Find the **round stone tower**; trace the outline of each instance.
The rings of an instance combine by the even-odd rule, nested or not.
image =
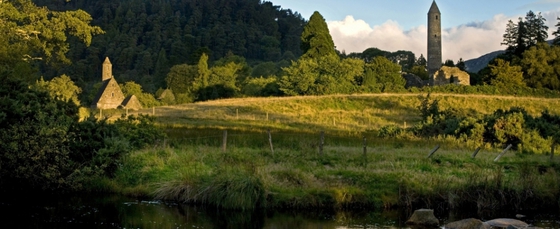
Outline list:
[[[429,10],[428,15],[428,37],[427,41],[428,45],[427,56],[428,54],[427,62],[427,66],[428,74],[430,78],[430,85],[434,85],[434,74],[441,68],[442,64],[442,50],[441,27],[441,14],[439,8],[434,0]]]

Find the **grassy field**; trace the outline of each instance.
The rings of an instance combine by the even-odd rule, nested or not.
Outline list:
[[[358,133],[388,125],[409,126],[418,123],[421,119],[417,108],[425,94],[361,94],[353,95],[310,96],[289,97],[228,99],[146,109],[138,111],[130,111],[129,114],[155,114],[160,124],[171,127],[228,128],[249,130],[270,128],[274,129],[300,131],[339,131],[351,133]],[[548,110],[553,114],[560,114],[560,99],[501,96],[471,95],[441,94],[431,94],[431,98],[439,100],[442,109],[454,108],[466,114],[489,114],[498,109],[508,109],[512,107],[522,107],[531,114],[537,116],[544,110]]]
[[[548,206],[558,206],[560,193],[559,163],[547,155],[528,155],[510,151],[497,162],[492,162],[502,149],[484,149],[475,158],[471,158],[474,149],[443,139],[424,139],[410,136],[398,139],[378,138],[370,132],[387,125],[415,125],[421,120],[416,107],[420,104],[419,94],[378,94],[374,95],[348,95],[313,97],[231,99],[148,109],[138,112],[155,114],[157,121],[167,132],[169,137],[160,145],[127,155],[114,178],[100,181],[99,188],[136,195],[237,209],[249,209],[257,207],[305,208],[318,207],[337,207],[341,208],[368,207],[388,208],[397,206],[497,208],[526,208]],[[560,99],[525,98],[496,96],[431,94],[432,98],[438,98],[442,108],[453,108],[471,115],[489,114],[498,109],[522,107],[535,116],[547,108],[552,114],[560,114]],[[320,155],[320,130],[325,132],[323,153]],[[223,130],[227,130],[227,149],[223,152]],[[442,147],[430,158],[426,157],[436,144]],[[274,151],[270,149],[268,129],[270,129]],[[364,136],[366,149],[364,155]]]

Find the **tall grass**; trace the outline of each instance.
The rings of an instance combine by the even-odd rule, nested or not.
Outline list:
[[[360,140],[351,141],[341,136],[337,144],[326,144],[323,156],[318,154],[315,136],[293,133],[297,137],[287,136],[285,141],[280,140],[273,154],[267,146],[264,138],[239,141],[240,145],[229,144],[227,152],[222,152],[218,141],[174,143],[174,148],[149,149],[129,155],[117,173],[114,183],[124,190],[145,190],[145,195],[160,199],[215,206],[228,209],[275,208],[391,208],[397,206],[410,206],[431,207],[446,206],[451,208],[470,207],[482,209],[489,208],[526,208],[558,205],[559,194],[558,163],[548,161],[549,157],[542,155],[524,155],[511,152],[502,157],[497,164],[492,161],[499,154],[498,150],[484,150],[474,159],[470,158],[473,150],[438,142],[444,146],[431,158],[425,158],[435,142],[417,142],[412,144],[393,142],[370,142],[365,158]]]

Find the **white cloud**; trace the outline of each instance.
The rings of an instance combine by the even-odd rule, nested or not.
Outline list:
[[[427,31],[426,26],[422,25],[406,31],[396,22],[391,20],[387,21],[381,25],[372,26],[362,20],[357,20],[352,16],[347,16],[343,21],[332,21],[328,22],[329,29],[338,50],[348,53],[355,52],[362,52],[368,48],[375,47],[380,49],[389,51],[406,50],[414,52],[418,58],[422,54],[426,57],[427,49]],[[512,20],[516,23],[519,17],[509,18],[504,15],[500,14],[490,19],[480,22],[474,22],[445,29],[442,32],[442,42],[443,60],[450,59],[456,61],[462,58],[465,60],[476,58],[493,51],[506,49],[501,44],[508,20]],[[556,15],[560,15],[560,10],[556,10],[558,11],[542,13],[547,20],[550,34],[557,29],[553,26],[557,23]],[[553,39],[552,34],[548,39]]]

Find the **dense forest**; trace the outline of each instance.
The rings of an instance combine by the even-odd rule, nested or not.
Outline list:
[[[74,39],[68,40],[72,48],[68,54],[73,64],[64,68],[43,68],[43,74],[47,79],[66,73],[84,89],[88,84],[99,80],[101,62],[108,56],[112,61],[114,74],[120,82],[133,81],[141,84],[145,90],[153,93],[157,89],[166,87],[164,79],[172,66],[180,64],[196,64],[203,53],[208,55],[211,62],[229,55],[241,56],[254,65],[258,62],[278,62],[282,60],[295,60],[301,55],[300,37],[305,20],[298,14],[269,2],[258,0],[170,0],[154,1],[132,0],[100,0],[66,1],[34,0],[38,6],[47,6],[50,10],[59,11],[82,9],[92,16],[92,24],[101,27],[106,33],[94,37],[89,48]]]

